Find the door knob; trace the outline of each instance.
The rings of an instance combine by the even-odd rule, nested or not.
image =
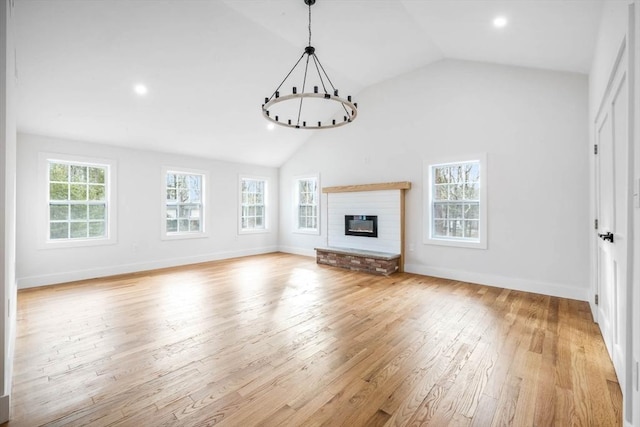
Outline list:
[[[614,237],[613,233],[609,232],[602,234],[598,234],[599,237],[606,241],[608,241],[612,243],[614,242]]]

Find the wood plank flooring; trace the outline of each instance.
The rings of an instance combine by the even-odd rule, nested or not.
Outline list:
[[[403,273],[381,277],[316,265],[312,258],[281,254],[270,254],[20,291],[18,298],[18,325],[12,401],[13,420],[7,426],[203,426],[207,425],[318,426],[447,426],[518,426],[621,425],[621,392],[597,326],[593,323],[587,303]]]

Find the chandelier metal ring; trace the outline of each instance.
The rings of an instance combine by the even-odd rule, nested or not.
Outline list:
[[[342,97],[324,93],[313,93],[307,92],[303,93],[298,93],[271,98],[262,108],[262,113],[265,118],[278,125],[286,127],[302,129],[325,129],[339,127],[348,124],[356,118],[357,114],[357,108],[356,104],[349,100]],[[349,115],[343,117],[343,121],[334,119],[327,123],[318,122],[310,123],[303,122],[301,124],[289,119],[281,121],[279,116],[276,115],[272,117],[270,113],[269,108],[276,104],[292,100],[302,99],[305,98],[320,98],[337,102],[342,105]]]

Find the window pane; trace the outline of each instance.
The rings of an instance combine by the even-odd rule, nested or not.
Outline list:
[[[466,222],[465,220],[465,237],[471,238],[475,238],[475,239],[479,238],[479,234],[478,229],[479,222],[477,220],[475,221],[471,221],[467,220]]]
[[[478,163],[471,163],[473,164],[469,164],[469,168],[467,181],[470,182],[476,183],[480,182],[480,164]]]
[[[50,200],[68,200],[69,195],[68,192],[69,187],[68,184],[51,183],[49,187],[50,189]]]
[[[167,220],[167,232],[177,232],[177,220]]]
[[[100,237],[105,236],[105,223],[102,221],[91,221],[93,222],[89,222],[89,237]]]
[[[437,167],[435,168],[434,169],[434,183],[437,184],[442,184],[447,183],[449,182],[449,178],[448,167]]]
[[[106,205],[90,205],[89,208],[89,219],[96,220],[102,220],[106,219]]]
[[[166,210],[166,215],[167,219],[177,219],[177,214],[178,212],[176,207],[175,206],[173,207],[167,207]]]
[[[69,218],[69,205],[50,205],[50,220],[68,220]]]
[[[89,182],[91,183],[95,183],[104,184],[105,182],[105,170],[102,168],[88,167],[89,173]]]
[[[451,220],[448,222],[449,230],[449,236],[458,237],[463,237],[463,226],[462,221],[458,220]]]
[[[448,192],[448,185],[446,184],[436,184],[434,190],[434,199],[437,200],[447,200],[449,199]]]
[[[70,224],[70,237],[73,238],[83,238],[87,237],[87,222],[73,222],[71,223]]]
[[[462,209],[463,205],[461,204],[449,204],[448,207],[448,217],[449,219],[453,219],[462,218]]]
[[[462,200],[464,196],[464,185],[462,184],[451,184],[449,187],[449,200]]]
[[[465,204],[465,216],[463,216],[467,219],[478,219],[479,217],[479,204],[477,203],[473,203],[471,204]]]
[[[464,195],[465,199],[470,200],[478,200],[479,198],[479,191],[478,184],[472,183],[468,184],[465,184]]]
[[[50,223],[50,239],[67,239],[69,230],[69,223],[65,222],[60,223]]]
[[[447,204],[437,203],[434,206],[433,215],[434,219],[442,219],[447,218]]]
[[[176,186],[176,178],[175,174],[168,173],[166,176],[166,186],[169,188],[175,188]]]
[[[167,200],[170,201],[176,201],[177,199],[177,194],[175,189],[168,189],[167,192]]]
[[[179,219],[178,222],[178,231],[182,232],[186,232],[189,231],[189,220],[187,219]]]
[[[85,166],[71,165],[70,169],[71,173],[71,182],[86,183],[87,181],[87,167]]]
[[[68,165],[64,164],[55,163],[51,163],[50,166],[49,176],[49,180],[52,181],[68,182],[68,169],[69,169]]]
[[[83,184],[71,184],[70,187],[70,200],[87,200],[87,186]]]
[[[200,221],[198,220],[190,220],[190,231],[200,231]]]
[[[91,200],[105,200],[105,187],[102,185],[89,185],[88,189],[89,193],[89,195],[88,199]]]
[[[71,219],[74,220],[86,220],[87,218],[87,205],[71,205],[71,210],[70,208],[71,215]]]
[[[256,228],[262,228],[263,226],[263,218],[261,217],[256,217],[255,220],[255,224]]]
[[[433,235],[436,237],[443,237],[447,236],[446,220],[436,220],[435,222],[434,220]]]

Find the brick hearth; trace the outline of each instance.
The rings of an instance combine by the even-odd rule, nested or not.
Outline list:
[[[317,263],[333,266],[356,271],[360,271],[380,275],[389,275],[398,270],[399,266],[400,254],[395,254],[346,248],[315,248],[317,257]]]

